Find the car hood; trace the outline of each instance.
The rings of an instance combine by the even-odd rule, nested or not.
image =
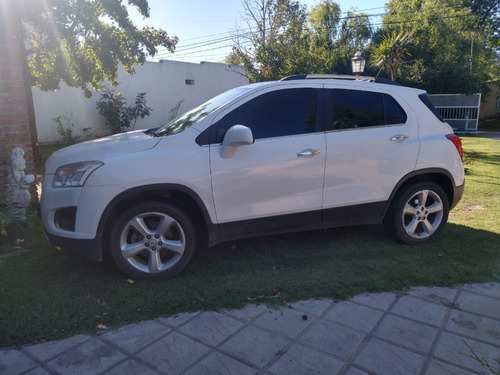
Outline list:
[[[55,173],[56,169],[62,165],[86,161],[92,161],[97,160],[102,161],[108,157],[120,154],[128,154],[145,150],[155,147],[160,142],[162,138],[149,135],[143,130],[129,132],[92,140],[72,145],[57,151],[52,154],[46,162],[45,173],[50,174]]]

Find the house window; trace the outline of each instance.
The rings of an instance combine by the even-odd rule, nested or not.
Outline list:
[[[500,111],[500,96],[498,96],[496,102],[496,107],[497,111]]]
[[[191,79],[186,79],[185,82],[186,85],[194,85],[195,83],[195,81]]]

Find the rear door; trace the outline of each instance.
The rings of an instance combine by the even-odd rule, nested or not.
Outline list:
[[[325,222],[354,223],[371,222],[370,218],[380,215],[393,189],[401,178],[414,169],[419,152],[418,121],[416,115],[404,101],[395,94],[347,89],[326,89],[326,101],[327,119],[325,124],[326,130],[327,152],[323,208]],[[350,210],[345,210],[345,206],[351,206]]]

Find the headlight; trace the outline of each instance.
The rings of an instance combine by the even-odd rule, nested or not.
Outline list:
[[[89,161],[83,162],[70,164],[59,167],[56,171],[54,177],[53,183],[53,187],[79,187],[83,186],[85,182],[91,173],[98,168],[104,164],[99,161]]]

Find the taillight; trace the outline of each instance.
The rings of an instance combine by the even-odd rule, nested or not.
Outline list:
[[[461,139],[457,136],[453,134],[449,134],[445,136],[451,141],[452,141],[456,148],[459,154],[462,161],[463,161],[463,151]]]

